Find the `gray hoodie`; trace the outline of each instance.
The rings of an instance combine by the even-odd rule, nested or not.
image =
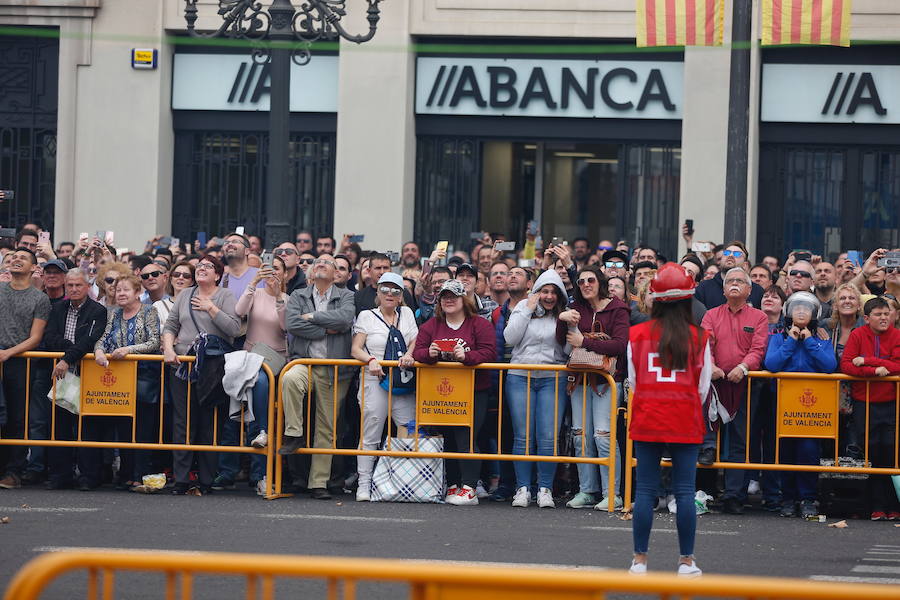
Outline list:
[[[519,302],[510,315],[509,320],[504,332],[506,343],[513,346],[511,362],[527,364],[566,364],[567,358],[562,346],[556,340],[557,317],[551,312],[541,317],[535,316],[535,309],[530,308],[527,299]],[[568,296],[563,283],[556,271],[551,269],[541,274],[531,289],[536,295],[542,287],[549,284],[556,285],[561,291],[564,298]],[[532,378],[553,377],[557,374],[552,371],[532,371]],[[523,370],[510,370],[510,374],[526,376],[528,372]]]

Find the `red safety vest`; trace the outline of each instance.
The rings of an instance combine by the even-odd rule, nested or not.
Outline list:
[[[698,389],[708,335],[701,329],[692,326],[692,339],[697,340],[699,330],[701,343],[692,345],[687,369],[671,371],[663,369],[658,351],[659,331],[653,331],[654,320],[631,327],[630,332],[631,360],[634,368],[634,384],[629,432],[631,439],[638,441],[681,443],[702,443],[705,431],[701,400]]]

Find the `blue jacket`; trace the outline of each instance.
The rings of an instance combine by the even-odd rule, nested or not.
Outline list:
[[[823,340],[816,337],[809,337],[801,342],[781,333],[775,333],[770,336],[764,363],[767,370],[774,372],[782,371],[791,372],[833,373],[837,366],[837,361],[833,349],[829,340]]]

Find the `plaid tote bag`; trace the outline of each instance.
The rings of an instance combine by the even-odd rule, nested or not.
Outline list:
[[[372,479],[371,502],[382,502],[443,503],[445,479],[444,468],[444,460],[439,458],[401,458],[389,456],[381,456],[377,462]],[[418,452],[443,452],[443,437],[420,437],[418,443]],[[391,450],[407,452],[416,452],[415,438],[391,438]]]

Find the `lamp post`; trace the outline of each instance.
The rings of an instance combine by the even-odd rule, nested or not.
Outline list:
[[[219,0],[218,14],[223,23],[213,31],[197,31],[195,25],[198,15],[197,0],[185,0],[185,18],[189,35],[200,38],[224,37],[247,40],[251,43],[253,60],[262,65],[269,61],[270,85],[269,135],[265,236],[265,242],[268,248],[290,239],[291,234],[289,189],[290,185],[290,135],[289,130],[290,108],[290,78],[291,62],[301,66],[311,61],[310,45],[317,41],[332,41],[341,38],[359,44],[370,40],[374,37],[380,16],[378,5],[381,0],[367,0],[368,32],[353,36],[343,28],[340,20],[346,15],[345,0],[299,0],[297,6],[290,0],[272,0],[266,8],[260,0]]]

